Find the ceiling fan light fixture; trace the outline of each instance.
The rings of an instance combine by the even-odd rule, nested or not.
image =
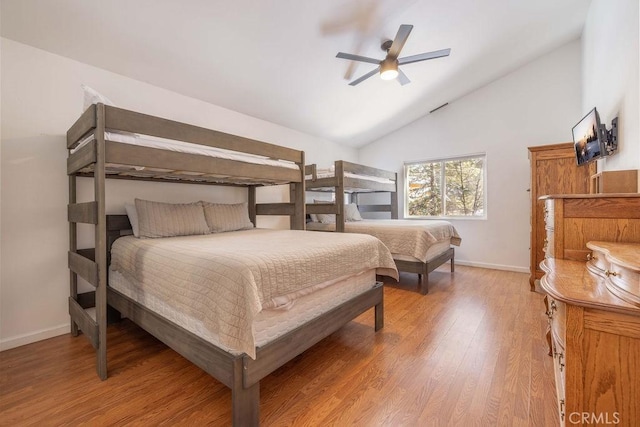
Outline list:
[[[380,70],[380,75],[381,79],[386,80],[392,80],[398,77],[398,65],[397,60],[392,60],[386,59],[381,63]]]
[[[403,86],[411,82],[405,73],[399,69],[399,65],[404,65],[422,61],[444,57],[450,55],[451,48],[398,58],[406,42],[413,27],[412,25],[402,24],[399,28],[394,40],[387,40],[382,43],[381,49],[386,52],[386,57],[381,61],[374,58],[340,52],[335,57],[349,60],[369,63],[377,65],[377,67],[349,83],[350,86],[355,86],[379,73],[382,80],[397,80],[399,84]]]

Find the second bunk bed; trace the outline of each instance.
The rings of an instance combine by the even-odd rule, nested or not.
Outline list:
[[[311,221],[307,222],[306,229],[316,231],[333,231],[353,233],[368,234],[378,238],[391,250],[397,269],[404,272],[415,273],[419,275],[419,293],[428,294],[429,273],[450,260],[451,272],[455,270],[455,251],[453,246],[460,246],[461,238],[453,225],[449,221],[435,220],[412,220],[398,219],[397,173],[341,160],[336,160],[331,168],[321,169],[314,164],[305,166],[306,192],[329,192],[335,194],[335,200],[331,202],[320,200],[307,201],[307,215]],[[389,193],[389,204],[362,204],[358,194]],[[363,220],[359,213],[384,212],[389,213],[390,219],[381,219]],[[349,203],[342,203],[346,196]]]

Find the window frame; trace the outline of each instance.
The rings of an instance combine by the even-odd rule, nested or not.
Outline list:
[[[487,176],[488,172],[487,163],[488,161],[486,152],[475,153],[457,156],[442,157],[412,161],[405,161],[403,166],[404,178],[403,186],[404,196],[404,219],[439,219],[448,220],[453,219],[457,220],[461,219],[468,220],[487,220],[488,216],[487,202],[488,200],[487,183],[488,179]],[[446,199],[444,196],[446,193],[445,169],[444,164],[449,161],[475,159],[482,158],[483,162],[482,172],[483,176],[483,215],[479,216],[451,215],[445,215],[446,207]],[[439,161],[442,165],[440,173],[442,182],[441,195],[443,202],[441,215],[435,216],[418,216],[409,214],[409,178],[408,180],[409,167],[413,165],[427,163],[435,163]]]

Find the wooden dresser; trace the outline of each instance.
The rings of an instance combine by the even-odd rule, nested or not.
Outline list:
[[[589,242],[594,251],[589,262],[547,259],[541,264],[545,273],[540,284],[547,294],[547,314],[549,318],[559,414],[561,425],[610,425],[635,426],[640,420],[640,305],[620,298],[610,291],[612,280],[625,280],[628,292],[640,300],[640,244],[621,244],[606,242]]]
[[[550,334],[561,425],[618,425],[635,426],[640,420],[640,194],[606,194],[602,195],[561,195],[544,197],[546,228],[545,260],[540,264],[544,274],[540,284],[547,295],[547,313],[550,323]]]
[[[535,280],[541,278],[543,273],[539,266],[545,255],[543,250],[545,234],[545,227],[543,211],[544,204],[538,197],[549,194],[568,194],[589,193],[590,178],[595,172],[595,163],[590,163],[586,165],[577,166],[574,143],[561,143],[551,145],[528,147],[531,173],[530,184],[531,212],[530,221],[531,225],[530,246],[530,282],[531,290],[535,290]]]

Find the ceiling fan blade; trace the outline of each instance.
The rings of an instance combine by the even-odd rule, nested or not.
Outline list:
[[[378,65],[381,61],[377,59],[362,56],[358,55],[340,52],[335,56],[338,58],[346,59],[370,63]]]
[[[404,24],[400,26],[395,38],[388,52],[388,56],[395,58],[398,57],[408,38],[411,31],[412,31],[413,25],[408,25]]]
[[[397,79],[399,83],[403,86],[411,82],[404,72],[400,69],[398,69],[398,75]]]
[[[355,80],[349,83],[350,86],[354,86],[371,77],[379,72],[380,68],[381,67],[378,67],[373,70],[368,73],[367,73]]]
[[[398,64],[402,65],[422,61],[432,59],[449,56],[451,48],[430,52],[409,56],[402,58],[398,58]]]

